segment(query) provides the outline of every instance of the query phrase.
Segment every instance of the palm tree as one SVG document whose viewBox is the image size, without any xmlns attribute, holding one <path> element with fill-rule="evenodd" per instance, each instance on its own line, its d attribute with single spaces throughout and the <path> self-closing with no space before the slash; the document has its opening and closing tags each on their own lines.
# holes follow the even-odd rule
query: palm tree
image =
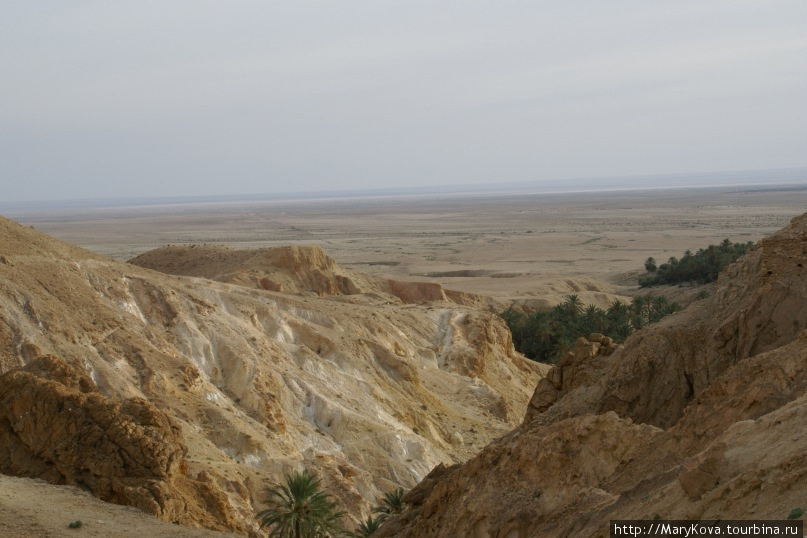
<svg viewBox="0 0 807 538">
<path fill-rule="evenodd" d="M 608 328 L 608 320 L 605 311 L 595 306 L 589 317 L 589 321 L 593 330 L 600 333 L 605 333 Z"/>
<path fill-rule="evenodd" d="M 630 306 L 631 309 L 634 314 L 644 318 L 646 315 L 649 308 L 650 304 L 649 296 L 645 296 L 637 295 L 632 298 Z"/>
<path fill-rule="evenodd" d="M 385 519 L 389 515 L 399 514 L 403 511 L 405 504 L 403 501 L 405 491 L 400 487 L 392 491 L 385 493 L 381 501 L 380 505 L 374 508 L 373 512 L 381 514 L 381 520 Z"/>
<path fill-rule="evenodd" d="M 667 311 L 670 304 L 669 300 L 663 296 L 652 296 L 650 302 L 650 307 L 651 309 L 649 319 L 654 322 L 658 321 L 666 315 L 672 312 Z"/>
<path fill-rule="evenodd" d="M 562 335 L 554 342 L 553 351 L 553 362 L 557 362 L 568 353 L 572 350 L 574 345 L 570 338 L 566 335 Z"/>
<path fill-rule="evenodd" d="M 339 521 L 344 514 L 331 499 L 330 495 L 320 489 L 320 481 L 306 470 L 289 475 L 285 473 L 285 484 L 278 484 L 266 489 L 267 498 L 264 502 L 269 507 L 257 514 L 262 527 L 270 527 L 269 538 L 320 538 L 341 531 Z"/>
<path fill-rule="evenodd" d="M 622 323 L 625 318 L 627 318 L 628 313 L 628 309 L 627 305 L 618 299 L 614 299 L 608 309 L 606 314 L 612 324 L 618 325 Z"/>
<path fill-rule="evenodd" d="M 618 342 L 623 341 L 632 331 L 630 324 L 630 311 L 629 306 L 616 298 L 609 307 L 606 314 L 609 322 L 608 334 Z"/>
<path fill-rule="evenodd" d="M 368 516 L 366 520 L 360 523 L 356 530 L 350 534 L 351 537 L 356 538 L 367 538 L 373 535 L 380 527 L 385 518 L 383 515 L 376 518 L 372 516 Z"/>
<path fill-rule="evenodd" d="M 579 296 L 575 294 L 571 294 L 566 297 L 566 300 L 563 304 L 567 314 L 571 319 L 575 319 L 583 313 L 584 307 L 582 301 Z"/>
</svg>

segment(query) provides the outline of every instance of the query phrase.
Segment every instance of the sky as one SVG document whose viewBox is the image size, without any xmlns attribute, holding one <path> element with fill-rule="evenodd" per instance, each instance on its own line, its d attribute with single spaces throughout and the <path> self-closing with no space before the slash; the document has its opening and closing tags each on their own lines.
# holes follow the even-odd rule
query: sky
<svg viewBox="0 0 807 538">
<path fill-rule="evenodd" d="M 87 1 L 33 0 L 4 3 L 0 27 L 0 196 L 5 202 L 95 198 L 231 195 L 505 183 L 563 179 L 807 167 L 807 3 L 803 0 L 706 0 L 432 1 L 110 0 Z"/>
</svg>

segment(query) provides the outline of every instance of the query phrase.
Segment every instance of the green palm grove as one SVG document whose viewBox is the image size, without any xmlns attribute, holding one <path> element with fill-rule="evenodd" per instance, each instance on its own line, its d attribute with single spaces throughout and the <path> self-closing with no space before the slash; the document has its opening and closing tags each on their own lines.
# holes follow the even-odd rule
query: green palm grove
<svg viewBox="0 0 807 538">
<path fill-rule="evenodd" d="M 629 304 L 615 299 L 606 310 L 593 305 L 584 306 L 578 295 L 568 295 L 565 300 L 548 311 L 538 312 L 529 315 L 509 309 L 501 314 L 511 331 L 515 348 L 527 357 L 540 362 L 552 363 L 572 349 L 575 341 L 578 337 L 598 333 L 610 336 L 617 342 L 621 342 L 634 331 L 657 321 L 670 314 L 680 310 L 680 306 L 662 296 L 645 295 L 634 297 Z"/>
<path fill-rule="evenodd" d="M 697 254 L 687 250 L 680 259 L 671 256 L 665 264 L 657 265 L 654 258 L 648 258 L 645 263 L 647 274 L 639 279 L 639 287 L 644 287 L 685 282 L 698 282 L 703 284 L 715 281 L 718 275 L 724 268 L 738 259 L 754 247 L 753 242 L 741 243 L 732 243 L 729 239 L 725 239 L 718 245 L 710 245 L 705 249 L 699 249 Z"/>
</svg>

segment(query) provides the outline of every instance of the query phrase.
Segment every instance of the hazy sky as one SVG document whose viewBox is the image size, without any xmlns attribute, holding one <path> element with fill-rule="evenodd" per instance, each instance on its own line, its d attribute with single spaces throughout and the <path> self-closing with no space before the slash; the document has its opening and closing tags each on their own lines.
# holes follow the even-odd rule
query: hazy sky
<svg viewBox="0 0 807 538">
<path fill-rule="evenodd" d="M 0 196 L 4 201 L 110 197 L 231 194 L 502 182 L 581 177 L 795 167 L 807 167 L 807 0 L 742 0 L 394 1 L 144 0 L 52 1 L 4 2 L 0 28 Z"/>
</svg>

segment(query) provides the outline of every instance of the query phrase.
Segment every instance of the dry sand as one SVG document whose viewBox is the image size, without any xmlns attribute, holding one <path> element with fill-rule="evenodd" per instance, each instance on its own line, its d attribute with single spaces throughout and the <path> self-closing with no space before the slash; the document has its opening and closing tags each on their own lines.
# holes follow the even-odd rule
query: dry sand
<svg viewBox="0 0 807 538">
<path fill-rule="evenodd" d="M 0 535 L 17 538 L 100 537 L 140 538 L 146 536 L 153 538 L 196 537 L 226 537 L 235 535 L 204 530 L 187 528 L 160 521 L 136 509 L 102 502 L 88 493 L 77 488 L 68 486 L 55 486 L 40 480 L 10 477 L 0 474 Z M 71 529 L 68 525 L 77 521 L 82 522 L 79 528 Z"/>
</svg>

